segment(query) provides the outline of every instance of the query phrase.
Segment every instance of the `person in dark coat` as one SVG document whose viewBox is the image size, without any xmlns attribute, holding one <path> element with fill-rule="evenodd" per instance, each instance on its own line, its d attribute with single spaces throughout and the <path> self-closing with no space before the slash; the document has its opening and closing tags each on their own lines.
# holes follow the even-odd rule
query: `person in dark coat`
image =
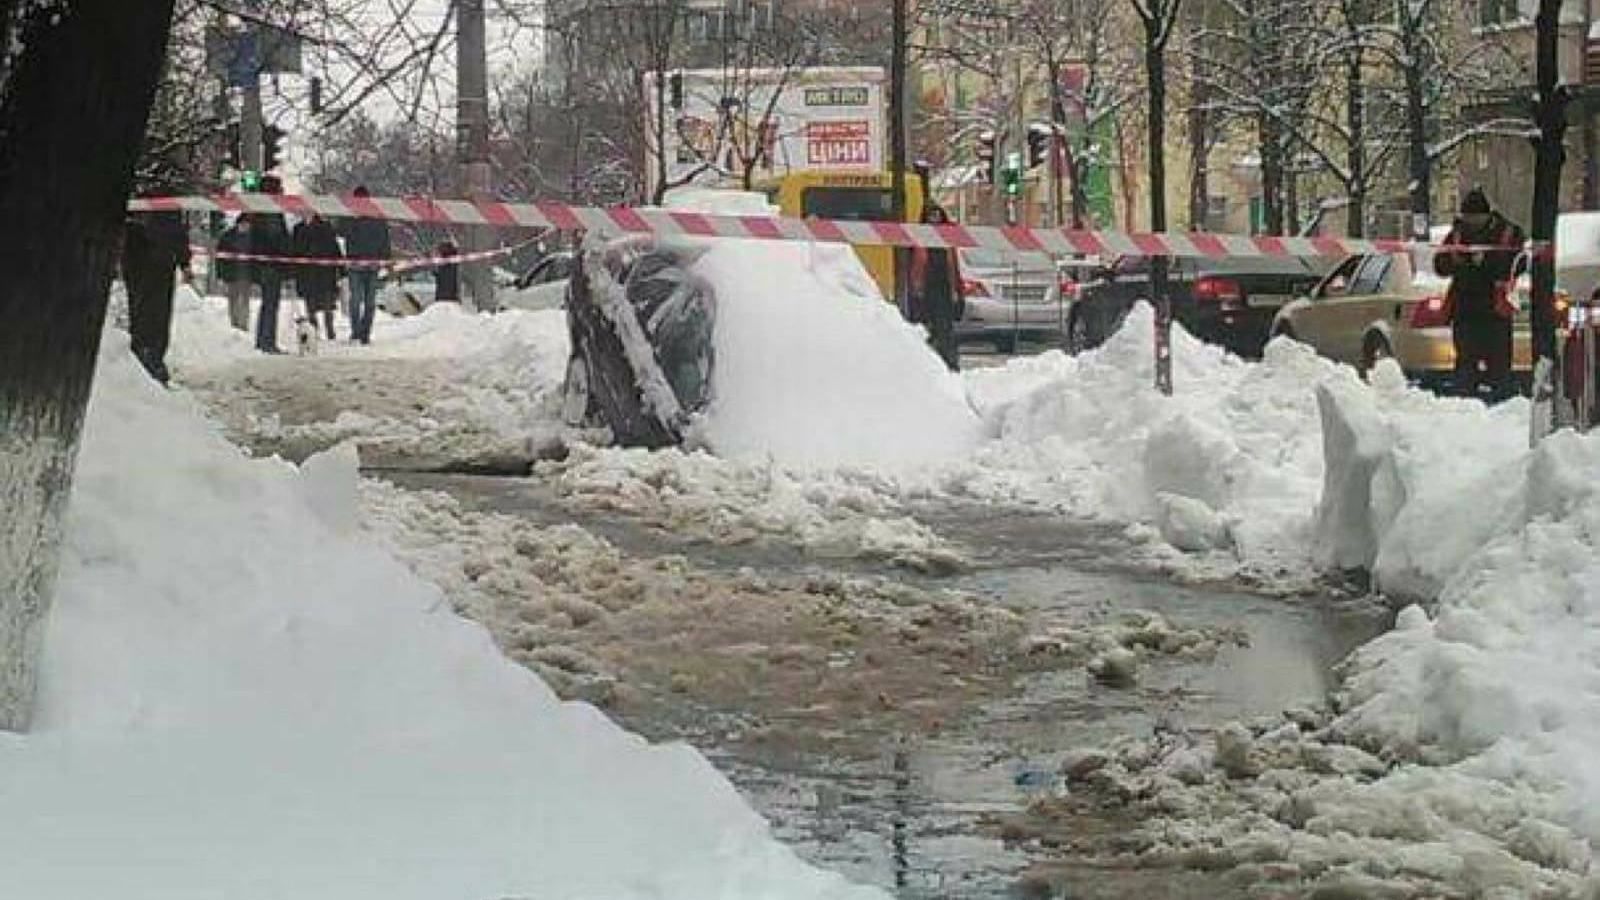
<svg viewBox="0 0 1600 900">
<path fill-rule="evenodd" d="M 277 345 L 277 327 L 283 280 L 288 272 L 289 264 L 263 261 L 252 262 L 251 270 L 262 296 L 257 322 L 256 337 L 256 349 L 264 353 L 279 354 L 283 352 Z M 274 257 L 288 257 L 292 248 L 290 236 L 284 217 L 275 213 L 249 213 L 250 251 L 254 255 Z M 276 194 L 282 191 L 281 183 L 276 177 L 270 176 L 263 180 L 263 193 Z"/>
<path fill-rule="evenodd" d="M 180 213 L 166 212 L 129 216 L 125 223 L 122 252 L 122 271 L 128 298 L 131 350 L 151 376 L 164 385 L 171 379 L 164 359 L 170 343 L 170 332 L 177 271 L 182 270 L 185 283 L 192 279 L 190 271 L 191 256 L 185 224 Z"/>
<path fill-rule="evenodd" d="M 1482 188 L 1474 188 L 1464 197 L 1459 216 L 1435 257 L 1436 273 L 1452 280 L 1446 296 L 1446 310 L 1451 322 L 1456 358 L 1454 380 L 1457 393 L 1474 398 L 1486 383 L 1495 402 L 1512 396 L 1513 321 L 1518 310 L 1512 293 L 1525 238 L 1521 229 L 1493 210 Z"/>
<path fill-rule="evenodd" d="M 960 303 L 961 278 L 957 250 L 919 247 L 912 254 L 909 320 L 928 325 L 930 344 L 953 372 L 959 368 L 959 353 L 955 333 L 956 311 Z M 948 224 L 950 220 L 945 210 L 937 205 L 930 205 L 923 216 L 924 223 L 937 225 Z"/>
<path fill-rule="evenodd" d="M 459 264 L 451 261 L 435 268 L 435 302 L 460 302 L 460 275 Z M 457 245 L 447 238 L 437 246 L 436 253 L 440 258 L 452 258 L 457 256 L 459 252 Z"/>
<path fill-rule="evenodd" d="M 295 272 L 297 292 L 306 304 L 309 318 L 314 325 L 321 319 L 328 341 L 336 340 L 334 321 L 341 271 L 335 265 L 299 265 Z M 293 232 L 292 251 L 294 256 L 302 259 L 335 260 L 344 258 L 333 225 L 319 215 L 313 214 L 312 218 L 297 225 Z"/>
<path fill-rule="evenodd" d="M 362 261 L 366 264 L 349 267 L 351 338 L 363 344 L 369 344 L 375 313 L 380 262 L 392 258 L 392 246 L 388 222 L 380 219 L 351 219 L 345 228 L 346 250 L 350 259 Z M 355 198 L 365 199 L 371 195 L 366 187 L 359 186 L 352 192 Z"/>
<path fill-rule="evenodd" d="M 250 241 L 249 220 L 241 215 L 220 236 L 217 246 L 219 257 L 216 263 L 216 277 L 225 284 L 230 322 L 235 329 L 249 332 L 249 305 L 252 289 L 252 278 L 251 267 L 249 261 L 220 258 L 222 253 L 249 254 L 251 245 Z"/>
</svg>

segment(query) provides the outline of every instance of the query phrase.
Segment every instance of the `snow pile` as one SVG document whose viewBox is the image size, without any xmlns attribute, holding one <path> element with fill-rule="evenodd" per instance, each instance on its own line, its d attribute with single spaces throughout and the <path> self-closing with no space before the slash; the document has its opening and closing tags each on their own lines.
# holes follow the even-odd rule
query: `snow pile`
<svg viewBox="0 0 1600 900">
<path fill-rule="evenodd" d="M 1371 547 L 1376 581 L 1386 591 L 1439 601 L 1432 617 L 1414 607 L 1403 612 L 1396 630 L 1358 651 L 1352 660 L 1338 733 L 1412 757 L 1451 764 L 1453 771 L 1531 792 L 1555 789 L 1567 821 L 1592 840 L 1600 840 L 1600 771 L 1592 753 L 1600 735 L 1600 497 L 1593 474 L 1600 469 L 1600 437 L 1560 432 L 1528 452 L 1508 425 L 1526 421 L 1526 405 L 1515 404 L 1487 413 L 1470 403 L 1464 411 L 1447 407 L 1424 419 L 1408 409 L 1383 406 L 1384 396 L 1323 392 L 1330 431 L 1329 480 L 1345 493 L 1330 492 L 1324 506 L 1343 505 L 1343 515 L 1324 517 L 1326 540 Z"/>
<path fill-rule="evenodd" d="M 1484 780 L 1462 770 L 1406 764 L 1341 741 L 1323 716 L 1299 709 L 1277 719 L 1229 725 L 1205 739 L 1181 730 L 1159 730 L 1152 738 L 1126 738 L 1107 748 L 1068 752 L 1061 767 L 1069 792 L 1125 809 L 1141 821 L 1141 826 L 1109 838 L 1101 852 L 1140 869 L 1168 867 L 1225 871 L 1260 896 L 1512 898 L 1593 896 L 1600 884 L 1590 873 L 1593 851 L 1583 835 L 1562 824 L 1561 808 L 1538 791 Z M 1057 801 L 1043 800 L 1035 806 L 1041 822 L 1054 822 Z"/>
<path fill-rule="evenodd" d="M 973 465 L 946 479 L 946 491 L 1026 503 L 1046 502 L 1070 514 L 1152 524 L 1167 542 L 1187 551 L 1221 550 L 1249 566 L 1275 572 L 1304 571 L 1312 516 L 1323 474 L 1316 395 L 1307 387 L 1325 380 L 1357 385 L 1355 374 L 1318 357 L 1306 346 L 1284 341 L 1273 342 L 1261 364 L 1248 363 L 1173 329 L 1175 396 L 1166 399 L 1153 391 L 1152 314 L 1142 306 L 1104 347 L 1076 358 L 1053 352 L 966 376 L 971 397 L 997 439 L 973 455 Z"/>
<path fill-rule="evenodd" d="M 1526 486 L 1519 474 L 1526 464 L 1528 404 L 1520 399 L 1490 409 L 1479 402 L 1445 398 L 1405 388 L 1391 362 L 1374 376 L 1372 390 L 1348 383 L 1324 383 L 1317 388 L 1327 465 L 1316 525 L 1317 562 L 1325 567 L 1365 569 L 1374 572 L 1379 587 L 1389 595 L 1428 600 L 1438 596 L 1448 579 L 1494 535 L 1518 524 L 1496 515 L 1517 503 Z"/>
<path fill-rule="evenodd" d="M 799 863 L 702 758 L 684 746 L 650 747 L 585 705 L 562 704 L 532 675 L 502 658 L 482 629 L 453 616 L 440 597 L 372 544 L 346 535 L 351 459 L 324 461 L 302 473 L 278 461 L 247 461 L 206 427 L 185 400 L 157 389 L 130 361 L 125 340 L 109 334 L 84 440 L 56 611 L 48 627 L 35 734 L 0 736 L 0 843 L 7 847 L 6 890 L 30 898 L 369 897 L 835 897 L 872 895 Z"/>
<path fill-rule="evenodd" d="M 930 466 L 959 460 L 979 443 L 983 432 L 966 401 L 960 379 L 948 372 L 927 346 L 925 333 L 904 321 L 894 307 L 884 302 L 851 248 L 831 245 L 723 241 L 715 243 L 694 269 L 714 286 L 718 300 L 712 403 L 697 434 L 721 456 L 740 461 L 767 461 L 800 468 L 880 467 L 901 469 Z"/>
<path fill-rule="evenodd" d="M 684 538 L 729 545 L 765 539 L 793 543 L 815 558 L 883 560 L 913 570 L 949 573 L 966 565 L 963 553 L 922 524 L 899 511 L 893 483 L 866 474 L 798 472 L 771 465 L 732 462 L 698 452 L 625 450 L 574 445 L 566 460 L 538 464 L 536 475 L 552 479 L 558 495 L 573 508 L 622 513 Z"/>
<path fill-rule="evenodd" d="M 1372 388 L 1330 378 L 1317 389 L 1326 447 L 1326 477 L 1313 531 L 1315 557 L 1327 566 L 1368 568 L 1383 591 L 1431 603 L 1402 610 L 1395 630 L 1364 646 L 1345 663 L 1333 714 L 1226 728 L 1207 741 L 1177 734 L 1129 744 L 1111 755 L 1095 787 L 1156 816 L 1125 849 L 1154 864 L 1248 868 L 1261 880 L 1396 896 L 1595 896 L 1600 883 L 1591 873 L 1593 848 L 1600 839 L 1600 773 L 1593 750 L 1600 741 L 1600 538 L 1600 437 L 1558 433 L 1530 452 L 1526 447 L 1527 404 L 1518 400 L 1490 410 L 1475 402 L 1437 398 L 1405 388 L 1393 367 L 1376 372 Z"/>
</svg>

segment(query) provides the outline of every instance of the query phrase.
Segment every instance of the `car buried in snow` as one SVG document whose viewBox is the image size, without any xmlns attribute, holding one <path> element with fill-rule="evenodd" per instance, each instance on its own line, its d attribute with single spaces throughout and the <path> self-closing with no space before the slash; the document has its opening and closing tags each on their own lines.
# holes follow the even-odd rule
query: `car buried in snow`
<svg viewBox="0 0 1600 900">
<path fill-rule="evenodd" d="M 569 283 L 575 264 L 576 254 L 571 252 L 556 252 L 546 256 L 503 289 L 499 297 L 500 305 L 505 308 L 535 311 L 560 308 L 565 301 Z"/>
<path fill-rule="evenodd" d="M 712 338 L 717 306 L 712 286 L 693 272 L 694 263 L 705 251 L 705 246 L 640 235 L 614 240 L 594 239 L 574 257 L 566 301 L 571 348 L 563 392 L 563 417 L 568 427 L 607 429 L 612 441 L 623 446 L 657 448 L 679 444 L 687 437 L 694 416 L 709 403 L 714 356 Z"/>
</svg>

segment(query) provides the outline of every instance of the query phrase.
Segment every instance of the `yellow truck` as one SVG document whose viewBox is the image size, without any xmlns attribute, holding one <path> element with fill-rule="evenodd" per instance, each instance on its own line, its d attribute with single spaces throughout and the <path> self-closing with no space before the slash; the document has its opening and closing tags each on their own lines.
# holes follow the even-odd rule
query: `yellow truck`
<svg viewBox="0 0 1600 900">
<path fill-rule="evenodd" d="M 889 172 L 878 173 L 803 171 L 772 179 L 759 186 L 785 217 L 856 221 L 893 221 L 892 176 Z M 855 251 L 887 299 L 897 297 L 893 248 L 885 246 L 856 246 Z M 905 180 L 906 200 L 903 222 L 921 221 L 926 200 L 922 178 L 909 172 Z"/>
</svg>

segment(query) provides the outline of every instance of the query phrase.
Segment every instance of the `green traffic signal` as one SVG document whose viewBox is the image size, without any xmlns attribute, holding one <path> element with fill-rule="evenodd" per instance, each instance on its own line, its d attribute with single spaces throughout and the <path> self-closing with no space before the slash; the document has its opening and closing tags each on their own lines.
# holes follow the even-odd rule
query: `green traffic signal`
<svg viewBox="0 0 1600 900">
<path fill-rule="evenodd" d="M 260 173 L 252 171 L 246 171 L 241 174 L 240 182 L 242 190 L 248 193 L 259 192 L 262 184 L 262 177 Z"/>
<path fill-rule="evenodd" d="M 1001 173 L 1004 193 L 1008 196 L 1013 197 L 1019 196 L 1022 192 L 1023 166 L 1022 153 L 1012 152 L 1007 154 L 1004 167 Z"/>
</svg>

